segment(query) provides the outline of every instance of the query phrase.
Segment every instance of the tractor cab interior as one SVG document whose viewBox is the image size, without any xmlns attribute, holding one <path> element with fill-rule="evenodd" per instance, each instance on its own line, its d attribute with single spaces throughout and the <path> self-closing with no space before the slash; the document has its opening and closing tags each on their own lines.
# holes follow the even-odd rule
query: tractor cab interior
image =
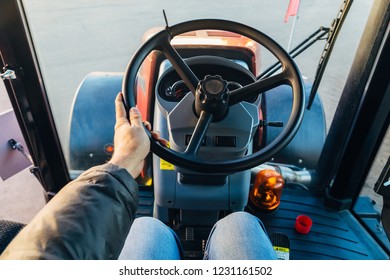
<svg viewBox="0 0 390 280">
<path fill-rule="evenodd" d="M 168 146 L 162 145 L 149 134 L 152 153 L 146 158 L 143 172 L 138 179 L 140 199 L 137 216 L 150 216 L 159 219 L 174 230 L 182 242 L 185 259 L 202 259 L 205 243 L 212 227 L 218 220 L 236 211 L 246 211 L 260 218 L 270 237 L 281 233 L 289 239 L 290 259 L 300 260 L 317 259 L 389 259 L 390 251 L 389 232 L 389 161 L 381 166 L 383 170 L 372 188 L 384 198 L 379 210 L 369 197 L 361 195 L 368 174 L 388 135 L 390 101 L 389 80 L 389 0 L 374 1 L 362 36 L 331 123 L 327 125 L 326 106 L 317 90 L 337 37 L 352 1 L 344 1 L 331 26 L 317 38 L 326 42 L 314 80 L 306 79 L 295 60 L 299 48 L 288 51 L 273 39 L 257 28 L 227 19 L 191 19 L 171 25 L 164 11 L 165 26 L 146 30 L 141 43 L 122 71 L 114 72 L 95 69 L 80 80 L 71 105 L 64 141 L 59 138 L 58 121 L 54 119 L 51 104 L 55 99 L 47 94 L 26 11 L 22 1 L 3 0 L 0 4 L 0 47 L 2 76 L 33 162 L 32 170 L 41 183 L 48 201 L 68 182 L 89 168 L 109 160 L 113 152 L 113 129 L 115 122 L 114 100 L 118 92 L 123 92 L 127 109 L 137 106 L 145 120 L 169 142 Z M 14 71 L 16 78 L 5 78 L 6 71 Z M 266 65 L 267 57 L 275 64 L 271 69 Z M 306 40 L 318 35 L 323 28 Z"/>
</svg>

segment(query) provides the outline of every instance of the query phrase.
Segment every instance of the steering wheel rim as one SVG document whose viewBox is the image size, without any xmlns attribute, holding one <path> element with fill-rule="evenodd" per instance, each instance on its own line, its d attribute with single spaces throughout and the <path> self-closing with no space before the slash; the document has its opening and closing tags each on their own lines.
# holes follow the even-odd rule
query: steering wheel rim
<svg viewBox="0 0 390 280">
<path fill-rule="evenodd" d="M 163 146 L 150 135 L 146 128 L 151 144 L 151 151 L 161 158 L 176 166 L 204 173 L 230 173 L 249 169 L 265 162 L 289 143 L 295 135 L 298 130 L 303 118 L 305 103 L 304 87 L 301 75 L 295 63 L 286 51 L 272 39 L 263 33 L 251 27 L 233 21 L 210 19 L 202 19 L 183 22 L 160 31 L 144 43 L 134 55 L 127 66 L 123 80 L 122 89 L 125 100 L 125 105 L 129 108 L 135 106 L 136 79 L 138 71 L 143 62 L 150 53 L 155 50 L 161 50 L 189 88 L 194 94 L 199 80 L 169 42 L 176 36 L 190 31 L 211 29 L 222 30 L 237 33 L 252 39 L 270 51 L 279 61 L 282 65 L 282 72 L 265 79 L 260 80 L 229 93 L 230 97 L 229 106 L 238 103 L 250 95 L 259 94 L 283 84 L 289 85 L 292 89 L 293 99 L 290 117 L 282 131 L 272 142 L 258 151 L 240 158 L 228 160 L 209 161 L 201 160 L 173 150 Z M 203 136 L 199 135 L 195 141 L 201 142 Z M 206 115 L 206 120 L 198 120 L 203 123 L 210 122 Z"/>
</svg>

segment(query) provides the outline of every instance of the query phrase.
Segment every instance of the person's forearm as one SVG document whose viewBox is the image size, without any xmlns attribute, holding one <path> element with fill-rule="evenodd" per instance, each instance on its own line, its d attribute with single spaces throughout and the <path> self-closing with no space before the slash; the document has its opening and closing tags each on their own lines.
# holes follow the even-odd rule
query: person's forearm
<svg viewBox="0 0 390 280">
<path fill-rule="evenodd" d="M 58 193 L 17 236 L 7 248 L 0 258 L 15 259 L 114 259 L 118 257 L 134 217 L 138 203 L 138 186 L 134 180 L 127 171 L 112 164 L 105 164 L 91 169 L 85 172 L 77 179 L 71 182 Z"/>
</svg>

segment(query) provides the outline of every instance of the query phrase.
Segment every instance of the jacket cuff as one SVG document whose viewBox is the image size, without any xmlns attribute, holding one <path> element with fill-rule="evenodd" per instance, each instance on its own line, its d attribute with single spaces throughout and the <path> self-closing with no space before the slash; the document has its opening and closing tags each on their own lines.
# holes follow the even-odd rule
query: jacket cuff
<svg viewBox="0 0 390 280">
<path fill-rule="evenodd" d="M 81 179 L 82 177 L 90 175 L 93 172 L 108 173 L 119 181 L 123 185 L 128 188 L 138 187 L 138 184 L 128 171 L 124 168 L 123 168 L 111 163 L 104 163 L 106 164 L 99 165 L 91 168 L 82 173 L 79 177 Z"/>
</svg>

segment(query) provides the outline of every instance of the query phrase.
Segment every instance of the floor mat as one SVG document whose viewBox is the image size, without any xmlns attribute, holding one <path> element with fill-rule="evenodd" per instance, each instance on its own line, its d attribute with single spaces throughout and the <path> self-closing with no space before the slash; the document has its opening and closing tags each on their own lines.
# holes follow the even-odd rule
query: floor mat
<svg viewBox="0 0 390 280">
<path fill-rule="evenodd" d="M 354 260 L 371 259 L 388 259 L 387 254 L 379 247 L 375 241 L 348 210 L 340 211 L 335 211 L 325 208 L 322 196 L 302 191 L 284 190 L 281 203 L 278 209 L 274 213 L 266 214 L 256 211 L 251 211 L 253 208 L 249 207 L 250 211 L 257 216 L 262 220 L 267 230 L 270 235 L 276 232 L 280 232 L 288 235 L 291 242 L 291 252 L 290 259 L 302 260 L 313 259 L 350 259 Z M 309 234 L 299 234 L 294 228 L 296 217 L 299 215 L 307 215 L 312 219 L 313 223 Z"/>
</svg>

